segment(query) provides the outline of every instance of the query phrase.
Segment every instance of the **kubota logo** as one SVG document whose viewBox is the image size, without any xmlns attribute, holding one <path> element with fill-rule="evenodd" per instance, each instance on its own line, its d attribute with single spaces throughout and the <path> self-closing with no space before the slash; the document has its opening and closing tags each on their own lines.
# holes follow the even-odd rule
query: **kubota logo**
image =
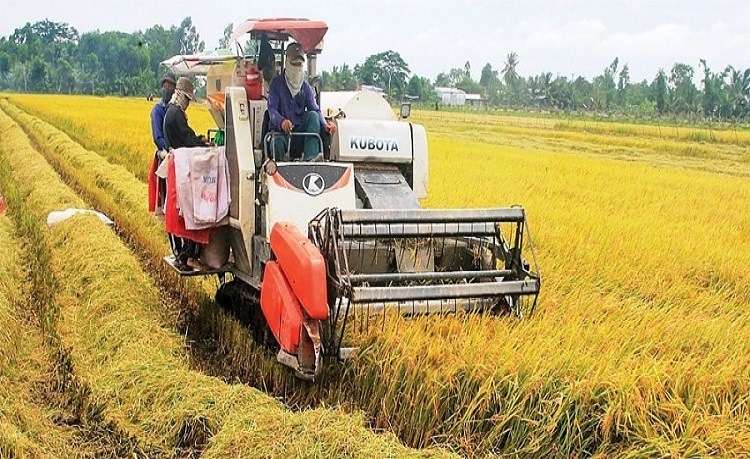
<svg viewBox="0 0 750 459">
<path fill-rule="evenodd" d="M 304 177 L 303 182 L 303 188 L 306 193 L 312 196 L 316 196 L 322 193 L 325 188 L 325 183 L 323 177 L 319 174 L 315 172 L 311 172 Z"/>
<path fill-rule="evenodd" d="M 355 150 L 366 150 L 389 151 L 399 151 L 398 142 L 393 138 L 380 138 L 370 137 L 350 136 L 350 149 Z"/>
</svg>

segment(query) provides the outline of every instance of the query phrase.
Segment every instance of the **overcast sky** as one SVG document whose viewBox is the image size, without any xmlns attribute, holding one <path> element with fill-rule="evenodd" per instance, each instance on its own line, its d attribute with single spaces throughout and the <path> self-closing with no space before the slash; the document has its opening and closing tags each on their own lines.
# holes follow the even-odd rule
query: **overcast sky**
<svg viewBox="0 0 750 459">
<path fill-rule="evenodd" d="M 174 1 L 134 0 L 119 2 L 108 0 L 1 0 L 0 5 L 0 35 L 7 36 L 26 23 L 47 19 L 57 22 L 66 22 L 82 33 L 93 30 L 133 32 L 146 29 L 157 23 L 167 27 L 179 24 L 184 17 L 191 16 L 207 50 L 216 47 L 226 25 L 231 22 L 235 24 L 252 17 L 306 17 L 325 21 L 329 26 L 323 53 L 319 60 L 319 70 L 330 69 L 333 65 L 362 63 L 367 56 L 391 49 L 400 53 L 414 73 L 434 80 L 437 74 L 470 62 L 473 76 L 478 80 L 482 68 L 487 62 L 500 71 L 509 52 L 516 52 L 519 57 L 518 73 L 525 77 L 549 70 L 553 75 L 595 77 L 618 56 L 621 66 L 628 63 L 632 81 L 652 80 L 659 68 L 670 69 L 675 62 L 689 63 L 699 73 L 699 60 L 704 57 L 712 70 L 718 71 L 730 64 L 739 69 L 750 68 L 750 0 L 685 1 L 671 0 L 504 0 L 500 1 L 482 0 L 340 0 L 318 1 L 178 0 Z"/>
</svg>

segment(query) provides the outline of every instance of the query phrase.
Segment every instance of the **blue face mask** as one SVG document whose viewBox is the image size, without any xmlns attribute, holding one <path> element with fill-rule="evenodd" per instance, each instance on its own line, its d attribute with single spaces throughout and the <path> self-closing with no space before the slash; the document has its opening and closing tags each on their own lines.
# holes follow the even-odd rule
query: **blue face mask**
<svg viewBox="0 0 750 459">
<path fill-rule="evenodd" d="M 174 89 L 163 88 L 162 91 L 162 99 L 165 104 L 169 103 L 174 93 Z"/>
</svg>

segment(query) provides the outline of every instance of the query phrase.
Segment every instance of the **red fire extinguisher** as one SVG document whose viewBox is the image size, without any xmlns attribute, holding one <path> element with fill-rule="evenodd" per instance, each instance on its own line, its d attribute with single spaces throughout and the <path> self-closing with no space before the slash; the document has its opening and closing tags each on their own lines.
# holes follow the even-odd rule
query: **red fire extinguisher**
<svg viewBox="0 0 750 459">
<path fill-rule="evenodd" d="M 252 66 L 248 67 L 246 71 L 246 77 L 245 84 L 246 88 L 247 96 L 249 100 L 260 100 L 262 97 L 262 82 L 261 75 L 253 64 Z"/>
<path fill-rule="evenodd" d="M 0 195 L 0 213 L 1 215 L 4 211 L 4 201 L 2 195 Z"/>
</svg>

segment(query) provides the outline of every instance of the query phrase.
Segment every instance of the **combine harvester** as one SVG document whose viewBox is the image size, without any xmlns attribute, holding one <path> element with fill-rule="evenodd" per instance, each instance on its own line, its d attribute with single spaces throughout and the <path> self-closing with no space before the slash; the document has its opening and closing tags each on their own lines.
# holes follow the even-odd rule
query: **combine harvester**
<svg viewBox="0 0 750 459">
<path fill-rule="evenodd" d="M 528 258 L 524 242 L 532 244 L 523 207 L 468 209 L 421 209 L 418 199 L 426 197 L 428 165 L 426 130 L 420 125 L 408 122 L 409 104 L 402 105 L 400 120 L 383 97 L 375 92 L 320 93 L 315 64 L 328 26 L 324 22 L 301 19 L 248 20 L 236 27 L 231 40 L 237 51 L 214 52 L 210 55 L 176 56 L 162 63 L 177 74 L 205 76 L 209 109 L 224 139 L 230 178 L 230 204 L 227 243 L 232 255 L 221 269 L 180 273 L 184 275 L 219 275 L 221 283 L 216 299 L 242 315 L 260 318 L 254 331 L 257 340 L 264 330 L 271 332 L 278 347 L 277 361 L 292 368 L 299 378 L 312 379 L 319 375 L 324 358 L 343 359 L 350 353 L 345 336 L 352 325 L 365 323 L 376 315 L 395 310 L 404 315 L 443 314 L 460 311 L 524 316 L 533 312 L 540 288 L 540 278 L 532 250 Z M 267 132 L 266 81 L 284 66 L 284 48 L 291 39 L 299 43 L 307 57 L 307 72 L 324 114 L 338 125 L 329 147 L 323 162 L 275 161 L 265 146 L 274 134 Z M 248 34 L 272 52 L 273 67 L 259 72 L 257 55 L 246 55 L 237 41 Z M 174 257 L 164 258 L 174 268 Z"/>
</svg>

